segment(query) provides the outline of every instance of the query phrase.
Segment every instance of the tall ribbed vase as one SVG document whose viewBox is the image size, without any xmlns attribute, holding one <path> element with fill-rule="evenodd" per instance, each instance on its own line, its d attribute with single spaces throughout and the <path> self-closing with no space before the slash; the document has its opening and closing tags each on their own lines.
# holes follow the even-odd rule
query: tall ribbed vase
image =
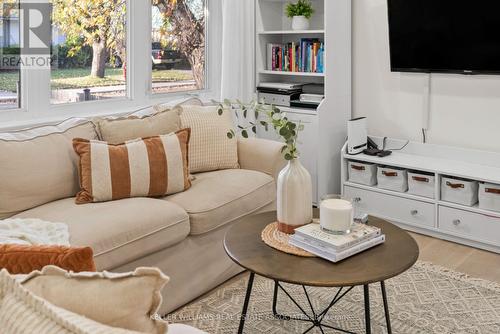
<svg viewBox="0 0 500 334">
<path fill-rule="evenodd" d="M 312 221 L 312 186 L 311 177 L 309 173 L 303 166 L 298 158 L 288 162 L 287 166 L 279 174 L 277 183 L 277 209 L 278 227 L 280 231 L 289 234 L 293 234 L 295 228 L 308 224 Z"/>
</svg>

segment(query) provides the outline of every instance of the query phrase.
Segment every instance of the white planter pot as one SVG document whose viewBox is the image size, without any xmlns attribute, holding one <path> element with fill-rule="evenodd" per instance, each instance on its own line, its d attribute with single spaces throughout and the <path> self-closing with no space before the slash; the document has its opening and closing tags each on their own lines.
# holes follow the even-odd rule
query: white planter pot
<svg viewBox="0 0 500 334">
<path fill-rule="evenodd" d="M 292 30 L 308 30 L 309 28 L 309 19 L 308 19 L 304 16 L 294 16 L 292 19 Z"/>
<path fill-rule="evenodd" d="M 285 233 L 293 234 L 294 229 L 309 223 L 312 221 L 312 186 L 311 177 L 308 171 L 302 165 L 298 159 L 290 160 L 287 165 L 280 173 L 278 177 L 277 192 L 277 215 L 279 226 L 279 230 Z"/>
</svg>

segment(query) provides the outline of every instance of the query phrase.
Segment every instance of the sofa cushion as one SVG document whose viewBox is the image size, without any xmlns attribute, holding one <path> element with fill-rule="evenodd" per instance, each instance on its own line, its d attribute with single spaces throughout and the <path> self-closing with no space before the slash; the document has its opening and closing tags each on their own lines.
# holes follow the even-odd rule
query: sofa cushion
<svg viewBox="0 0 500 334">
<path fill-rule="evenodd" d="M 134 198 L 108 202 L 79 205 L 75 204 L 74 198 L 68 198 L 50 203 L 24 212 L 16 216 L 20 218 L 39 218 L 47 221 L 62 222 L 68 224 L 70 235 L 70 242 L 72 246 L 89 246 L 93 248 L 96 266 L 98 270 L 115 268 L 120 265 L 180 242 L 189 234 L 189 218 L 185 211 L 176 204 L 157 199 L 143 198 Z"/>
<path fill-rule="evenodd" d="M 142 116 L 131 115 L 126 117 L 99 119 L 97 122 L 101 139 L 112 144 L 117 144 L 134 139 L 168 134 L 180 130 L 181 127 L 179 114 L 182 109 L 178 106 L 171 109 L 164 109 L 158 112 Z"/>
<path fill-rule="evenodd" d="M 54 126 L 43 126 L 25 130 L 6 133 L 0 133 L 0 220 L 25 210 L 56 200 L 74 196 L 79 189 L 77 164 L 79 159 L 72 146 L 72 139 L 76 137 L 93 140 L 98 138 L 95 128 L 92 122 L 82 119 L 71 119 Z"/>
<path fill-rule="evenodd" d="M 273 178 L 266 174 L 256 171 L 236 169 L 223 170 L 196 174 L 191 188 L 184 192 L 166 197 L 165 200 L 177 204 L 189 213 L 192 235 L 197 235 L 205 233 L 231 222 L 241 217 L 257 211 L 276 200 L 276 186 Z"/>
</svg>

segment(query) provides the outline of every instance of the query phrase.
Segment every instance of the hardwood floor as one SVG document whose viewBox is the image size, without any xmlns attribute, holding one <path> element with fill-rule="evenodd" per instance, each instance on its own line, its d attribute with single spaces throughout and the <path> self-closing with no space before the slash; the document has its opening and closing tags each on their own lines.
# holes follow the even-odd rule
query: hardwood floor
<svg viewBox="0 0 500 334">
<path fill-rule="evenodd" d="M 410 233 L 418 243 L 420 250 L 419 260 L 426 261 L 460 272 L 465 273 L 476 278 L 480 278 L 500 283 L 500 254 L 490 252 L 426 236 L 414 233 Z"/>
</svg>

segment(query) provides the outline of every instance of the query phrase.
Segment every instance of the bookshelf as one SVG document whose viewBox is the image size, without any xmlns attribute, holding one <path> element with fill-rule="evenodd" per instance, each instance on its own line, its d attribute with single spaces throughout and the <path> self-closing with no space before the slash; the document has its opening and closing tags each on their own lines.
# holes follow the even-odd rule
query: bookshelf
<svg viewBox="0 0 500 334">
<path fill-rule="evenodd" d="M 301 153 L 301 161 L 311 174 L 313 183 L 313 202 L 317 204 L 323 195 L 340 192 L 340 175 L 341 157 L 339 153 L 345 141 L 346 135 L 346 122 L 351 116 L 351 0 L 311 0 L 315 12 L 310 21 L 310 30 L 291 30 L 291 21 L 285 14 L 286 0 L 255 0 L 255 50 L 256 86 L 261 82 L 289 82 L 323 84 L 325 88 L 325 98 L 317 110 L 282 107 L 282 110 L 287 112 L 291 120 L 301 122 L 306 126 L 299 138 L 299 149 Z M 323 73 L 273 71 L 267 68 L 267 44 L 283 44 L 299 41 L 303 38 L 318 39 L 324 43 L 325 48 Z M 258 134 L 262 138 L 277 139 L 275 135 L 261 130 Z"/>
<path fill-rule="evenodd" d="M 304 72 L 294 72 L 278 71 L 266 70 L 262 70 L 258 73 L 262 74 L 279 75 L 292 76 L 311 77 L 324 77 L 324 73 Z"/>
<path fill-rule="evenodd" d="M 261 35 L 297 35 L 304 36 L 313 34 L 315 35 L 324 34 L 324 30 L 320 29 L 322 30 L 282 30 L 266 31 L 262 31 L 257 34 Z"/>
</svg>

